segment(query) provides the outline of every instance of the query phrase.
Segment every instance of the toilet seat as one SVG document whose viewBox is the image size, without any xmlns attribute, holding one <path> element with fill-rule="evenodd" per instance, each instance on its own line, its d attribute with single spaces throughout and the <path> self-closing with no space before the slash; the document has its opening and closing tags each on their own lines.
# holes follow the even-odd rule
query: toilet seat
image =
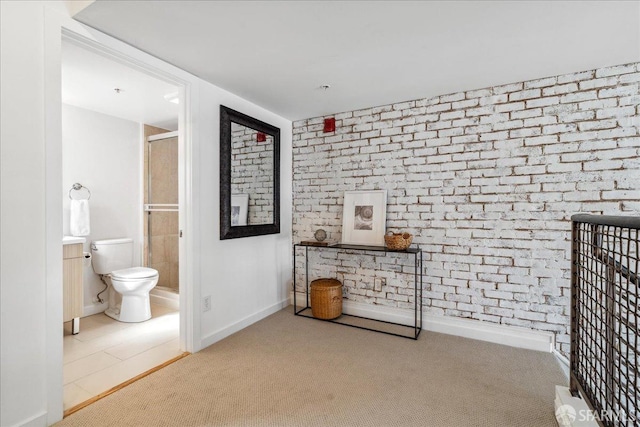
<svg viewBox="0 0 640 427">
<path fill-rule="evenodd" d="M 116 270 L 110 273 L 110 276 L 114 279 L 121 281 L 139 281 L 139 280 L 152 278 L 158 276 L 158 271 L 154 269 L 145 267 L 132 267 L 127 269 Z"/>
</svg>

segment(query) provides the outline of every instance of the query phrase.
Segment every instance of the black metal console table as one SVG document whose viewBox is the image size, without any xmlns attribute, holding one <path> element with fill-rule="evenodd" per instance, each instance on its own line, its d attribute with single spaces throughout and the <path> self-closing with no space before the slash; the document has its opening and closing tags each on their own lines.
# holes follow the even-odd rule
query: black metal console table
<svg viewBox="0 0 640 427">
<path fill-rule="evenodd" d="M 309 286 L 309 248 L 319 250 L 344 250 L 366 252 L 403 254 L 414 254 L 414 320 L 413 325 L 408 325 L 347 314 L 343 313 L 339 318 L 325 321 L 406 338 L 417 340 L 422 328 L 423 286 L 422 249 L 418 246 L 409 248 L 403 251 L 392 251 L 383 246 L 368 246 L 345 244 L 336 244 L 325 246 L 319 246 L 310 244 L 298 243 L 293 246 L 294 258 L 294 309 L 295 315 L 305 317 L 314 318 L 311 313 Z M 296 256 L 297 248 L 305 248 L 305 303 L 303 308 L 298 310 L 296 286 Z"/>
</svg>

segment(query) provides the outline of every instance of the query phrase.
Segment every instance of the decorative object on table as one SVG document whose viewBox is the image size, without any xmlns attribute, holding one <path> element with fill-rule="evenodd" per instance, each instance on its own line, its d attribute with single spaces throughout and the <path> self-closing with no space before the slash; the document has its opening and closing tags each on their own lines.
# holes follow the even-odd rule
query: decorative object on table
<svg viewBox="0 0 640 427">
<path fill-rule="evenodd" d="M 412 242 L 413 235 L 407 232 L 395 233 L 389 230 L 384 237 L 387 248 L 391 250 L 398 251 L 403 251 L 409 248 Z"/>
<path fill-rule="evenodd" d="M 232 194 L 231 199 L 231 226 L 243 226 L 247 225 L 248 208 L 248 204 L 249 194 Z"/>
<path fill-rule="evenodd" d="M 344 195 L 342 236 L 342 243 L 360 245 L 384 245 L 385 241 L 384 238 L 386 226 L 386 210 L 387 190 L 372 190 L 370 191 L 346 191 Z"/>
<path fill-rule="evenodd" d="M 327 235 L 324 229 L 319 229 L 314 233 L 314 237 L 318 242 L 322 242 L 326 239 Z"/>
<path fill-rule="evenodd" d="M 312 281 L 310 285 L 310 292 L 312 315 L 319 319 L 330 320 L 339 317 L 342 313 L 342 284 L 338 279 L 323 278 Z"/>
</svg>

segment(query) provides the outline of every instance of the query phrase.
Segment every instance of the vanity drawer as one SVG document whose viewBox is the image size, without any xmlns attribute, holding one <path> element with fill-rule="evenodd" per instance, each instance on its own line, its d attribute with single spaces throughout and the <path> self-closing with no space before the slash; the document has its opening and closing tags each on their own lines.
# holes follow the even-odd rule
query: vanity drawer
<svg viewBox="0 0 640 427">
<path fill-rule="evenodd" d="M 80 243 L 76 244 L 63 245 L 63 259 L 78 258 L 82 258 L 83 254 L 83 245 Z"/>
</svg>

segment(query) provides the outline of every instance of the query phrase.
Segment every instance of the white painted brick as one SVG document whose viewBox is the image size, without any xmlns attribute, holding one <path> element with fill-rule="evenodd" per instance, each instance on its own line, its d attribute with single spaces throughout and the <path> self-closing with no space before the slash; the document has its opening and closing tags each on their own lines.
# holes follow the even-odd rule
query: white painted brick
<svg viewBox="0 0 640 427">
<path fill-rule="evenodd" d="M 623 160 L 604 160 L 602 161 L 596 161 L 588 162 L 584 164 L 584 171 L 608 170 L 612 170 L 619 169 L 623 166 Z"/>
<path fill-rule="evenodd" d="M 574 103 L 566 104 L 555 105 L 543 108 L 543 115 L 556 115 L 569 113 L 573 112 L 578 111 L 578 105 Z"/>
<path fill-rule="evenodd" d="M 614 98 L 610 98 L 606 99 L 600 99 L 582 102 L 578 104 L 580 110 L 590 110 L 603 109 L 612 107 L 616 107 L 618 104 L 618 99 Z"/>
<path fill-rule="evenodd" d="M 440 102 L 443 103 L 455 101 L 459 101 L 465 99 L 465 94 L 461 92 L 460 93 L 456 93 L 447 95 L 444 95 L 440 96 Z"/>
<path fill-rule="evenodd" d="M 507 112 L 524 109 L 526 103 L 522 102 L 508 102 L 510 103 L 496 105 L 493 109 L 497 112 Z"/>
<path fill-rule="evenodd" d="M 560 102 L 560 98 L 556 96 L 550 96 L 552 97 L 547 97 L 535 99 L 533 99 L 526 101 L 526 108 L 544 107 L 547 106 L 558 104 Z"/>
<path fill-rule="evenodd" d="M 557 82 L 557 77 L 550 77 L 546 78 L 529 81 L 524 83 L 524 89 L 545 87 L 555 85 Z"/>
<path fill-rule="evenodd" d="M 600 78 L 589 80 L 579 82 L 579 89 L 582 91 L 592 89 L 596 89 L 605 87 L 609 87 L 617 85 L 618 81 L 617 77 L 610 77 L 606 78 Z"/>
<path fill-rule="evenodd" d="M 492 106 L 483 106 L 485 107 L 472 108 L 465 111 L 466 116 L 469 117 L 488 115 L 492 114 L 494 111 Z"/>
<path fill-rule="evenodd" d="M 459 119 L 465 117 L 465 112 L 463 111 L 454 111 L 450 112 L 445 112 L 441 113 L 440 118 L 440 120 L 446 120 Z"/>
<path fill-rule="evenodd" d="M 467 91 L 466 93 L 466 97 L 467 99 L 478 98 L 486 97 L 491 95 L 493 90 L 489 89 L 481 89 L 479 90 Z"/>
<path fill-rule="evenodd" d="M 617 123 L 616 120 L 596 120 L 592 121 L 581 122 L 577 124 L 580 131 L 598 130 L 603 129 L 609 129 L 617 127 Z"/>
<path fill-rule="evenodd" d="M 639 95 L 639 84 L 629 84 L 627 85 L 620 85 L 614 88 L 602 89 L 598 91 L 598 97 L 603 98 L 618 97 Z"/>
<path fill-rule="evenodd" d="M 570 93 L 577 92 L 579 86 L 575 83 L 570 83 L 568 84 L 560 85 L 544 88 L 542 92 L 542 96 L 547 96 L 565 94 Z"/>
<path fill-rule="evenodd" d="M 586 80 L 592 79 L 595 75 L 595 71 L 586 71 L 582 72 L 575 73 L 558 76 L 558 83 L 561 84 L 571 82 Z"/>
<path fill-rule="evenodd" d="M 603 68 L 596 70 L 595 75 L 597 77 L 605 77 L 618 75 L 630 73 L 634 73 L 637 69 L 637 64 L 633 63 L 631 64 L 622 65 L 616 66 Z"/>
<path fill-rule="evenodd" d="M 436 113 L 444 111 L 448 111 L 451 110 L 451 103 L 441 103 L 439 104 L 431 105 L 426 107 L 426 113 L 430 114 L 432 113 Z"/>
<path fill-rule="evenodd" d="M 574 132 L 578 129 L 578 125 L 572 124 L 563 123 L 563 124 L 552 125 L 544 126 L 542 130 L 545 135 L 564 133 L 569 133 Z"/>
<path fill-rule="evenodd" d="M 452 122 L 452 126 L 456 127 L 465 126 L 472 126 L 476 125 L 481 122 L 479 117 L 465 117 L 467 118 L 462 118 L 457 120 L 453 120 Z"/>
<path fill-rule="evenodd" d="M 638 127 L 632 125 L 632 127 L 619 127 L 611 129 L 605 130 L 599 130 L 597 133 L 597 138 L 605 139 L 616 138 L 621 138 L 638 135 Z"/>
<path fill-rule="evenodd" d="M 582 121 L 591 120 L 595 118 L 595 111 L 579 111 L 579 112 L 560 114 L 558 117 L 559 121 L 563 123 L 568 123 Z"/>
<path fill-rule="evenodd" d="M 513 92 L 509 94 L 509 101 L 517 101 L 540 97 L 542 93 L 540 89 L 528 89 L 521 91 L 517 92 Z"/>
<path fill-rule="evenodd" d="M 508 102 L 508 94 L 504 93 L 506 94 L 495 95 L 491 96 L 492 95 L 487 95 L 480 98 L 479 101 L 479 105 L 481 106 L 485 106 L 505 103 Z"/>
<path fill-rule="evenodd" d="M 537 126 L 543 125 L 554 124 L 558 122 L 558 118 L 554 116 L 543 116 L 539 117 L 535 117 L 527 119 L 524 120 L 524 127 L 528 127 Z"/>
<path fill-rule="evenodd" d="M 560 142 L 570 142 L 590 140 L 599 138 L 597 132 L 587 132 L 583 131 L 579 133 L 559 134 Z"/>
<path fill-rule="evenodd" d="M 462 128 L 453 128 L 449 129 L 443 129 L 438 131 L 438 136 L 441 138 L 446 137 L 459 136 L 464 134 L 464 129 Z"/>
<path fill-rule="evenodd" d="M 480 102 L 476 99 L 469 99 L 465 100 L 453 102 L 452 103 L 452 108 L 455 109 L 463 109 L 477 106 Z"/>
<path fill-rule="evenodd" d="M 622 117 L 631 116 L 635 114 L 635 110 L 634 106 L 624 106 L 626 107 L 612 108 L 602 109 L 597 111 L 596 116 L 597 119 L 616 118 Z"/>
<path fill-rule="evenodd" d="M 619 82 L 622 84 L 629 83 L 640 82 L 640 72 L 636 72 L 636 73 L 621 75 L 619 78 Z"/>
<path fill-rule="evenodd" d="M 510 119 L 525 119 L 542 116 L 543 109 L 542 111 L 541 107 L 536 109 L 531 109 L 518 111 L 514 111 L 510 112 Z"/>
<path fill-rule="evenodd" d="M 523 89 L 524 85 L 524 83 L 512 83 L 514 84 L 510 84 L 494 87 L 493 89 L 493 93 L 496 94 L 501 94 L 511 92 L 519 91 Z"/>
<path fill-rule="evenodd" d="M 493 125 L 493 129 L 497 131 L 511 129 L 522 128 L 524 124 L 522 120 L 513 120 L 511 121 L 497 122 Z"/>
<path fill-rule="evenodd" d="M 637 201 L 640 197 L 640 191 L 622 190 L 616 190 L 612 191 L 602 191 L 602 200 L 624 200 Z"/>
</svg>

